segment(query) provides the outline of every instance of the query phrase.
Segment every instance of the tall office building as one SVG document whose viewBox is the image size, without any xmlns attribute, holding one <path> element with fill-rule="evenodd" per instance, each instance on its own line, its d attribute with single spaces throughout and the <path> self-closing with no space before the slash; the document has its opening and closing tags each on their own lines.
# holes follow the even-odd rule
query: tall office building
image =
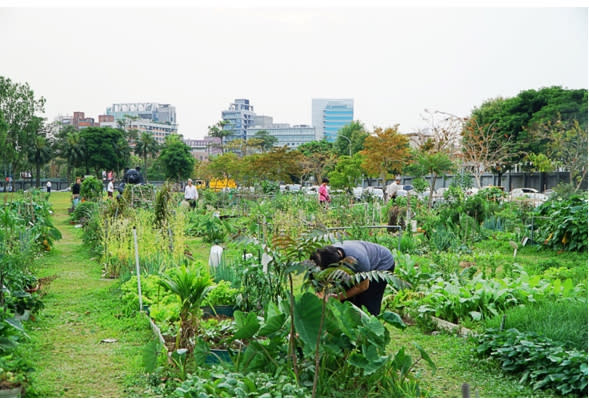
<svg viewBox="0 0 589 400">
<path fill-rule="evenodd" d="M 231 103 L 227 110 L 222 111 L 222 120 L 229 121 L 225 128 L 233 133 L 223 140 L 227 142 L 237 139 L 247 140 L 247 128 L 253 126 L 255 115 L 253 105 L 251 105 L 249 99 L 235 99 L 234 103 Z"/>
<path fill-rule="evenodd" d="M 312 99 L 312 124 L 315 129 L 315 139 L 320 140 L 325 139 L 330 142 L 334 142 L 337 136 L 337 132 L 344 126 L 353 121 L 353 99 Z"/>
</svg>

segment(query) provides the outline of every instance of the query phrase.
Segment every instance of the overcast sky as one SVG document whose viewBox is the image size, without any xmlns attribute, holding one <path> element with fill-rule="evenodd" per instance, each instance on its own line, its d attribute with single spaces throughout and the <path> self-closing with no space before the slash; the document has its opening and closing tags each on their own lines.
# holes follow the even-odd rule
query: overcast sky
<svg viewBox="0 0 589 400">
<path fill-rule="evenodd" d="M 221 113 L 235 98 L 249 98 L 257 114 L 273 116 L 275 122 L 311 125 L 311 98 L 354 98 L 354 119 L 362 121 L 369 130 L 399 124 L 402 132 L 411 132 L 428 126 L 422 118 L 425 108 L 465 116 L 489 98 L 516 96 L 520 91 L 556 85 L 571 89 L 588 88 L 588 8 L 527 7 L 523 8 L 341 7 L 336 6 L 299 8 L 271 7 L 258 5 L 245 7 L 139 8 L 0 8 L 0 74 L 18 82 L 28 82 L 37 96 L 46 97 L 46 116 L 50 122 L 59 114 L 70 115 L 77 110 L 96 118 L 111 104 L 125 102 L 151 102 L 170 103 L 176 107 L 179 132 L 188 138 L 203 138 L 208 127 L 221 119 Z"/>
</svg>

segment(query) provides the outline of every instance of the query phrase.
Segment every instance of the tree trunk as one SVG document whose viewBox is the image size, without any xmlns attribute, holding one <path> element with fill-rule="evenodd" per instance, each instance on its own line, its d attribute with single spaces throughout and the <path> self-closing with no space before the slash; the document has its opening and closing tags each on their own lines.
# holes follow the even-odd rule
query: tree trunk
<svg viewBox="0 0 589 400">
<path fill-rule="evenodd" d="M 40 182 L 40 171 L 41 167 L 40 163 L 37 162 L 35 166 L 36 168 L 36 185 L 39 189 L 41 187 Z"/>
<path fill-rule="evenodd" d="M 434 173 L 431 178 L 432 180 L 432 182 L 430 186 L 430 193 L 428 201 L 428 209 L 431 209 L 433 197 L 433 193 L 435 186 L 435 185 L 437 178 L 437 174 Z"/>
</svg>

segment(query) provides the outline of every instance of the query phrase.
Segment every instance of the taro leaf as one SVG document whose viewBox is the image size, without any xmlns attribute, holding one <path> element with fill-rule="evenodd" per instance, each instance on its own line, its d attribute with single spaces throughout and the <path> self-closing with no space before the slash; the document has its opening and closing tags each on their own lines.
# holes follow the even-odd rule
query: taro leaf
<svg viewBox="0 0 589 400">
<path fill-rule="evenodd" d="M 353 306 L 353 304 L 349 302 L 339 302 L 335 301 L 330 309 L 333 310 L 333 318 L 329 318 L 326 322 L 327 328 L 330 333 L 337 334 L 340 332 L 353 341 L 357 340 L 357 329 L 361 324 L 361 315 L 358 308 Z M 337 327 L 331 326 L 337 324 Z"/>
<path fill-rule="evenodd" d="M 388 338 L 385 333 L 385 328 L 381 321 L 374 317 L 373 317 L 366 321 L 365 321 L 363 325 L 359 330 L 360 335 L 368 342 L 376 346 L 382 347 L 386 346 L 386 341 Z"/>
<path fill-rule="evenodd" d="M 254 312 L 250 312 L 246 314 L 238 310 L 234 312 L 235 326 L 236 331 L 233 337 L 235 339 L 244 339 L 253 337 L 259 330 L 260 326 L 257 316 Z"/>
<path fill-rule="evenodd" d="M 398 314 L 390 311 L 384 311 L 386 312 L 382 313 L 380 317 L 386 322 L 397 328 L 402 329 L 402 330 L 407 328 L 407 326 L 402 319 Z"/>
<path fill-rule="evenodd" d="M 277 313 L 273 313 L 269 312 L 266 317 L 265 323 L 261 328 L 258 333 L 258 334 L 262 336 L 266 336 L 276 332 L 280 330 L 284 324 L 286 320 L 286 314 L 275 312 Z"/>
<path fill-rule="evenodd" d="M 418 344 L 414 342 L 413 341 L 413 345 L 417 348 L 420 353 L 421 357 L 425 360 L 432 370 L 435 374 L 435 372 L 437 368 L 435 364 L 426 351 Z"/>
<path fill-rule="evenodd" d="M 409 373 L 412 363 L 412 359 L 410 355 L 405 354 L 405 349 L 403 346 L 397 353 L 393 361 L 393 364 L 396 369 L 400 371 L 402 379 Z"/>
<path fill-rule="evenodd" d="M 381 368 L 386 361 L 388 357 L 379 355 L 377 350 L 375 346 L 362 346 L 362 354 L 358 353 L 353 353 L 348 360 L 349 363 L 354 366 L 362 369 L 365 376 L 375 373 L 379 368 Z"/>
<path fill-rule="evenodd" d="M 311 349 L 315 348 L 316 343 L 319 331 L 322 307 L 321 300 L 314 294 L 307 292 L 296 300 L 294 309 L 295 323 L 295 327 L 298 334 L 303 343 Z"/>
</svg>

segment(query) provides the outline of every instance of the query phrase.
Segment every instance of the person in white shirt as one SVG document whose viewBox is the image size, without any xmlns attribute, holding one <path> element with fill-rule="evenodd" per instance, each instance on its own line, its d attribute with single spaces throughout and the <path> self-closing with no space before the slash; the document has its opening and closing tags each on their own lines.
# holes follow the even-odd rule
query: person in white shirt
<svg viewBox="0 0 589 400">
<path fill-rule="evenodd" d="M 108 184 L 107 187 L 107 194 L 109 198 L 111 198 L 113 197 L 114 187 L 114 179 L 110 179 Z"/>
<path fill-rule="evenodd" d="M 47 189 L 47 193 L 50 193 L 51 191 L 51 185 L 52 187 L 51 181 L 47 181 L 46 187 Z"/>
<path fill-rule="evenodd" d="M 189 203 L 191 208 L 195 208 L 196 206 L 196 202 L 198 199 L 198 193 L 196 187 L 192 185 L 192 180 L 190 179 L 189 178 L 186 186 L 185 189 L 185 200 Z"/>
</svg>

